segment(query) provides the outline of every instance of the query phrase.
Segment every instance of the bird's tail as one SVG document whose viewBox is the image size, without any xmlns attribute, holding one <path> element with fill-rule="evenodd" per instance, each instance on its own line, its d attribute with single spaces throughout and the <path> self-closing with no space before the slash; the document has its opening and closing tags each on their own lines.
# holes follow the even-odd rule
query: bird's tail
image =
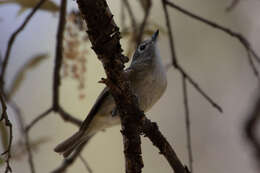
<svg viewBox="0 0 260 173">
<path fill-rule="evenodd" d="M 57 145 L 54 149 L 54 151 L 61 154 L 65 157 L 68 157 L 78 146 L 84 142 L 86 142 L 93 136 L 85 136 L 87 135 L 83 132 L 79 131 L 77 132 L 73 135 L 64 141 Z"/>
</svg>

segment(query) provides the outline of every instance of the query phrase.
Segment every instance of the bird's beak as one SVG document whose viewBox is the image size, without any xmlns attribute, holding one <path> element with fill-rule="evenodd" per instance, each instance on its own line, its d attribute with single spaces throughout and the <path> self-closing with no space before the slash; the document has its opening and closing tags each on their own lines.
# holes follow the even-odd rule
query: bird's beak
<svg viewBox="0 0 260 173">
<path fill-rule="evenodd" d="M 152 36 L 152 41 L 157 41 L 157 38 L 159 34 L 159 30 L 157 30 Z"/>
</svg>

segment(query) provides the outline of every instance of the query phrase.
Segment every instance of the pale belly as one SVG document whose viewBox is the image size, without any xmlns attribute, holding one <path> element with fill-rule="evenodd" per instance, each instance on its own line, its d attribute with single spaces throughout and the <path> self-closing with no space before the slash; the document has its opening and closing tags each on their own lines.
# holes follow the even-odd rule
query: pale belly
<svg viewBox="0 0 260 173">
<path fill-rule="evenodd" d="M 141 74 L 135 77 L 133 82 L 131 80 L 133 90 L 135 95 L 138 97 L 138 101 L 140 109 L 146 112 L 158 101 L 163 94 L 166 89 L 167 84 L 166 75 L 167 74 L 159 75 L 154 75 L 153 73 L 150 73 L 146 74 Z M 114 116 L 110 113 L 114 110 L 115 106 L 114 100 L 113 99 L 111 95 L 109 95 L 105 100 L 97 114 L 91 123 L 89 128 L 87 129 L 88 133 L 95 133 L 100 130 L 105 129 L 112 126 L 120 124 L 120 119 L 118 115 Z M 141 77 L 145 75 L 147 75 L 146 76 L 145 80 Z M 155 76 L 162 76 L 156 78 Z"/>
</svg>

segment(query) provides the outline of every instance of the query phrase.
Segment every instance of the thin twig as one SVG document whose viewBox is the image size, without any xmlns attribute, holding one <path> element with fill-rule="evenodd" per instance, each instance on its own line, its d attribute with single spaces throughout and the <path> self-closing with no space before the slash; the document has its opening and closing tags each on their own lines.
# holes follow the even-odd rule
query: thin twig
<svg viewBox="0 0 260 173">
<path fill-rule="evenodd" d="M 50 108 L 48 109 L 38 116 L 30 123 L 25 127 L 25 131 L 27 132 L 40 120 L 45 117 L 54 110 L 51 109 L 53 108 Z"/>
<path fill-rule="evenodd" d="M 179 70 L 188 80 L 202 96 L 208 101 L 209 101 L 212 106 L 218 110 L 218 111 L 223 112 L 221 107 L 206 94 L 194 80 L 190 77 L 178 63 L 176 54 L 174 46 L 173 36 L 171 26 L 169 15 L 166 5 L 170 3 L 166 0 L 162 0 L 163 10 L 165 15 L 166 23 L 169 35 L 169 39 L 170 47 L 172 58 L 172 63 L 173 67 L 177 68 L 177 70 Z M 190 13 L 189 11 L 188 13 Z"/>
<path fill-rule="evenodd" d="M 190 172 L 192 173 L 193 171 L 193 160 L 192 151 L 191 136 L 190 121 L 190 117 L 188 101 L 187 84 L 186 78 L 183 74 L 182 77 L 182 83 L 183 93 L 183 97 L 184 103 L 183 101 L 185 113 L 186 130 L 187 136 L 187 145 L 189 160 L 189 164 Z"/>
<path fill-rule="evenodd" d="M 176 173 L 189 173 L 189 172 L 186 168 L 181 162 L 177 155 L 167 140 L 161 133 L 156 123 L 152 122 L 148 119 L 145 116 L 142 121 L 142 129 L 141 129 L 145 136 L 149 138 L 153 144 L 154 145 L 160 150 L 160 154 L 164 154 L 163 155 L 167 160 L 170 165 L 174 171 Z"/>
<path fill-rule="evenodd" d="M 62 0 L 61 3 L 59 18 L 59 22 L 57 32 L 56 38 L 57 40 L 56 44 L 55 63 L 53 78 L 53 106 L 52 106 L 54 111 L 58 111 L 59 107 L 59 88 L 61 80 L 60 77 L 60 71 L 62 63 L 63 57 L 63 43 L 64 33 L 66 22 L 66 16 L 67 0 Z"/>
<path fill-rule="evenodd" d="M 144 115 L 142 111 L 138 108 L 138 105 L 129 83 L 126 80 L 124 73 L 124 63 L 126 58 L 122 53 L 122 49 L 120 43 L 120 33 L 108 6 L 106 0 L 78 0 L 77 3 L 88 28 L 87 34 L 88 33 L 93 49 L 101 61 L 107 76 L 107 80 L 103 80 L 109 88 L 117 106 L 121 120 L 124 148 L 126 172 L 129 173 L 141 173 L 143 166 L 143 162 L 141 152 L 141 142 L 139 126 L 141 119 Z"/>
<path fill-rule="evenodd" d="M 175 48 L 173 38 L 172 30 L 170 20 L 169 14 L 165 3 L 165 0 L 162 0 L 162 4 L 165 17 L 166 23 L 167 28 L 169 36 L 169 41 L 170 47 L 172 58 L 172 64 L 175 68 L 179 65 L 178 64 Z"/>
<path fill-rule="evenodd" d="M 232 2 L 226 7 L 226 11 L 229 12 L 231 11 L 239 4 L 240 0 L 232 0 Z"/>
<path fill-rule="evenodd" d="M 85 160 L 81 154 L 80 153 L 79 157 L 82 162 L 84 165 L 86 169 L 89 173 L 92 173 L 93 172 L 86 160 Z"/>
<path fill-rule="evenodd" d="M 249 64 L 250 65 L 252 70 L 253 70 L 254 75 L 259 79 L 259 73 L 255 64 L 254 63 L 253 59 L 250 52 L 247 50 L 247 53 Z"/>
<path fill-rule="evenodd" d="M 258 97 L 254 104 L 254 106 L 252 110 L 249 115 L 245 116 L 247 117 L 246 123 L 245 121 L 244 131 L 246 135 L 247 141 L 250 143 L 252 148 L 254 152 L 253 152 L 255 156 L 256 164 L 260 170 L 260 164 L 259 166 L 260 158 L 260 139 L 259 141 L 257 130 L 259 126 L 260 122 L 260 95 L 258 92 Z M 259 92 L 259 89 L 258 90 Z"/>
<path fill-rule="evenodd" d="M 61 118 L 65 121 L 67 121 L 77 126 L 80 126 L 82 122 L 82 121 L 77 118 L 76 118 L 67 112 L 60 106 L 59 105 L 59 110 L 56 112 L 60 114 Z"/>
<path fill-rule="evenodd" d="M 128 0 L 122 0 L 122 1 L 128 12 L 129 16 L 131 20 L 131 24 L 134 31 L 135 33 L 137 30 L 137 24 L 136 19 L 133 12 Z"/>
<path fill-rule="evenodd" d="M 126 23 L 125 19 L 126 21 L 125 12 L 125 5 L 124 1 L 120 1 L 121 5 L 120 12 L 121 13 L 120 16 L 120 22 L 121 28 L 123 31 L 126 27 Z"/>
<path fill-rule="evenodd" d="M 180 65 L 178 65 L 178 69 L 185 77 L 190 83 L 204 98 L 215 108 L 220 112 L 222 113 L 223 111 L 221 107 L 206 94 L 201 88 L 190 76 L 191 75 L 188 75 Z"/>
<path fill-rule="evenodd" d="M 140 43 L 142 40 L 146 24 L 147 24 L 148 18 L 149 17 L 152 5 L 152 1 L 150 0 L 149 0 L 149 4 L 147 8 L 146 7 L 144 17 L 143 19 L 139 29 L 139 33 L 137 39 L 137 45 L 140 44 Z"/>
<path fill-rule="evenodd" d="M 26 127 L 26 131 L 28 132 L 32 126 L 33 126 L 40 120 L 45 117 L 52 111 L 59 113 L 59 114 L 63 120 L 68 121 L 78 126 L 82 123 L 79 119 L 75 118 L 71 115 L 65 111 L 63 109 L 60 105 L 59 102 L 59 95 L 60 77 L 60 73 L 63 55 L 63 38 L 66 21 L 66 12 L 67 0 L 62 0 L 61 3 L 59 21 L 57 35 L 56 54 L 54 71 L 53 76 L 53 103 L 52 107 L 48 109 L 37 117 Z"/>
<path fill-rule="evenodd" d="M 1 94 L 3 94 L 0 89 L 0 98 L 2 109 L 2 114 L 0 118 L 0 121 L 5 121 L 5 124 L 8 128 L 9 126 L 9 140 L 7 148 L 1 155 L 3 155 L 7 154 L 7 157 L 5 161 L 6 163 L 5 173 L 12 172 L 12 170 L 9 162 L 11 157 L 11 149 L 13 137 L 12 124 L 9 119 L 6 110 L 7 112 L 7 108 L 4 98 L 5 97 Z"/>
<path fill-rule="evenodd" d="M 20 109 L 16 103 L 11 101 L 10 100 L 10 104 L 14 110 L 18 118 L 18 121 L 20 125 L 20 129 L 23 135 L 24 135 L 25 143 L 25 147 L 28 154 L 28 161 L 31 173 L 35 173 L 35 168 L 33 160 L 32 150 L 31 149 L 29 135 L 25 130 L 24 120 L 22 114 L 22 113 Z"/>
<path fill-rule="evenodd" d="M 260 58 L 258 54 L 251 48 L 251 46 L 245 37 L 239 33 L 237 33 L 231 30 L 230 29 L 220 25 L 208 20 L 201 17 L 192 13 L 187 10 L 183 9 L 182 7 L 178 6 L 172 2 L 168 1 L 169 0 L 164 0 L 165 3 L 173 8 L 190 17 L 208 25 L 212 27 L 222 31 L 235 38 L 245 47 L 245 49 L 249 50 L 252 54 L 255 60 L 259 63 L 260 63 Z"/>
<path fill-rule="evenodd" d="M 85 143 L 80 144 L 79 148 L 78 146 L 74 153 L 72 153 L 72 155 L 68 158 L 64 158 L 64 159 L 60 166 L 51 172 L 54 173 L 64 173 L 67 169 L 67 168 L 73 164 L 76 159 L 80 154 L 84 148 L 87 142 L 83 142 Z"/>
<path fill-rule="evenodd" d="M 4 82 L 5 74 L 9 59 L 11 50 L 14 42 L 18 34 L 23 30 L 30 20 L 35 13 L 42 5 L 46 0 L 40 0 L 28 15 L 25 19 L 24 21 L 18 29 L 13 33 L 8 42 L 8 46 L 5 54 L 4 59 L 2 66 L 0 77 L 0 86 L 2 89 L 3 92 L 4 90 Z"/>
</svg>

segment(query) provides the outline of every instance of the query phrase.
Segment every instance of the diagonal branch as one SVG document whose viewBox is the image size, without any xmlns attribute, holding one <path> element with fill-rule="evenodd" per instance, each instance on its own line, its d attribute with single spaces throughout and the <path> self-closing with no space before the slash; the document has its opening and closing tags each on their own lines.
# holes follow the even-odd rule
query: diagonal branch
<svg viewBox="0 0 260 173">
<path fill-rule="evenodd" d="M 38 116 L 30 123 L 25 127 L 25 131 L 28 132 L 29 132 L 32 127 L 39 121 L 45 117 L 52 112 L 52 108 L 50 108 L 48 109 Z"/>
<path fill-rule="evenodd" d="M 31 173 L 35 173 L 35 168 L 34 164 L 33 159 L 32 151 L 30 143 L 29 135 L 26 131 L 25 128 L 24 121 L 21 110 L 20 109 L 18 105 L 14 102 L 11 101 L 9 102 L 12 107 L 14 110 L 18 119 L 20 125 L 20 129 L 24 137 L 25 143 L 25 147 L 28 154 L 28 161 L 30 168 Z"/>
<path fill-rule="evenodd" d="M 163 0 L 165 4 L 166 4 L 184 14 L 190 17 L 208 25 L 212 27 L 222 31 L 231 36 L 237 39 L 245 48 L 248 51 L 252 54 L 254 59 L 260 64 L 260 58 L 257 54 L 252 48 L 250 44 L 244 36 L 231 30 L 230 29 L 220 25 L 208 20 L 196 15 L 192 13 L 187 10 L 183 9 L 182 7 L 178 6 L 172 2 L 171 2 L 167 0 Z M 248 58 L 250 58 L 249 56 Z"/>
<path fill-rule="evenodd" d="M 183 166 L 183 165 L 179 159 L 175 152 L 169 143 L 166 139 L 161 133 L 156 123 L 152 122 L 148 119 L 147 118 L 143 118 L 142 123 L 142 132 L 144 133 L 145 137 L 148 137 L 155 146 L 160 150 L 160 154 L 164 154 L 163 155 L 167 160 L 173 169 L 175 173 L 190 173 L 187 168 Z"/>
<path fill-rule="evenodd" d="M 80 145 L 72 155 L 68 158 L 64 158 L 64 159 L 60 166 L 51 172 L 54 173 L 62 173 L 66 172 L 67 168 L 73 164 L 76 159 L 76 158 L 80 156 L 80 154 L 84 148 L 87 142 L 87 141 L 81 144 Z"/>
<path fill-rule="evenodd" d="M 2 89 L 3 92 L 4 90 L 4 81 L 6 69 L 8 64 L 11 50 L 14 42 L 19 33 L 23 30 L 30 20 L 35 13 L 43 4 L 46 0 L 40 0 L 28 15 L 20 27 L 13 33 L 8 42 L 8 45 L 4 58 L 1 70 L 0 81 L 0 86 Z"/>
<path fill-rule="evenodd" d="M 240 0 L 232 0 L 232 2 L 226 7 L 226 11 L 229 12 L 231 11 L 239 4 Z"/>
<path fill-rule="evenodd" d="M 82 155 L 79 155 L 80 160 L 81 160 L 85 167 L 88 172 L 88 173 L 92 173 L 93 172 L 91 168 L 90 167 L 87 162 Z"/>
<path fill-rule="evenodd" d="M 130 84 L 126 80 L 124 73 L 124 65 L 123 65 L 125 57 L 122 55 L 122 51 L 121 46 L 119 41 L 120 37 L 119 29 L 114 22 L 113 17 L 107 4 L 105 0 L 98 0 L 94 1 L 90 0 L 78 0 L 77 2 L 80 10 L 84 19 L 87 24 L 88 28 L 88 32 L 89 38 L 92 44 L 92 47 L 98 56 L 98 57 L 103 64 L 108 79 L 102 81 L 109 87 L 117 106 L 121 118 L 123 141 L 124 139 L 124 148 L 126 168 L 126 173 L 140 173 L 143 166 L 143 163 L 141 155 L 141 148 L 140 131 L 138 127 L 140 120 L 144 115 L 139 109 L 136 103 L 135 97 L 131 92 Z"/>
<path fill-rule="evenodd" d="M 187 145 L 189 160 L 189 164 L 190 172 L 192 173 L 193 171 L 193 160 L 192 151 L 191 138 L 190 121 L 190 116 L 188 103 L 188 99 L 187 84 L 186 78 L 183 74 L 182 76 L 182 80 L 183 96 L 184 100 L 183 105 L 184 103 L 185 116 L 187 136 Z"/>
<path fill-rule="evenodd" d="M 203 97 L 215 108 L 220 112 L 222 113 L 223 111 L 221 107 L 212 99 L 204 92 L 198 84 L 198 83 L 195 82 L 190 76 L 190 74 L 189 76 L 179 64 L 178 67 L 179 72 L 181 72 L 181 74 L 185 76 L 185 77 L 189 82 Z"/>
<path fill-rule="evenodd" d="M 172 66 L 176 68 L 181 74 L 185 76 L 185 77 L 204 98 L 215 108 L 220 112 L 223 112 L 222 108 L 202 90 L 200 86 L 189 76 L 179 64 L 177 60 L 177 58 L 174 45 L 173 37 L 170 20 L 168 11 L 166 5 L 171 2 L 169 2 L 166 0 L 162 0 L 163 10 L 165 15 L 166 23 L 169 35 L 169 41 L 171 53 L 172 59 Z M 166 68 L 168 68 L 167 66 Z"/>
</svg>

